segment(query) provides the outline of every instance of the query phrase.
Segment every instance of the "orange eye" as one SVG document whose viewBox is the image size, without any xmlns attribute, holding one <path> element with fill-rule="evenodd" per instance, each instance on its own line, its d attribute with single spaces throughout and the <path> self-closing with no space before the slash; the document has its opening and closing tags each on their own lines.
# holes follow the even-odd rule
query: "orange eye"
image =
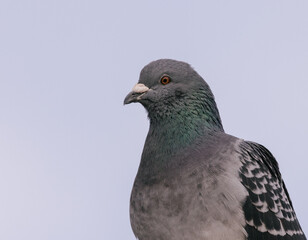
<svg viewBox="0 0 308 240">
<path fill-rule="evenodd" d="M 169 83 L 171 80 L 169 76 L 163 76 L 161 79 L 161 84 L 165 85 Z"/>
</svg>

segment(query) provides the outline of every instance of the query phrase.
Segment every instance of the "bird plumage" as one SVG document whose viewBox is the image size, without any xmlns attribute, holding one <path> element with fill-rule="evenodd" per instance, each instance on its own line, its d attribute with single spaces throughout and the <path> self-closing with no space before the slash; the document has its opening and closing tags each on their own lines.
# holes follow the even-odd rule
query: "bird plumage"
<svg viewBox="0 0 308 240">
<path fill-rule="evenodd" d="M 139 240 L 174 240 L 235 239 L 305 239 L 295 214 L 288 194 L 282 181 L 276 160 L 263 146 L 240 139 L 229 135 L 224 132 L 218 110 L 212 92 L 203 78 L 186 63 L 167 59 L 163 59 L 152 62 L 141 70 L 139 82 L 133 90 L 125 99 L 124 103 L 139 102 L 147 109 L 150 122 L 150 127 L 143 150 L 140 164 L 131 195 L 130 211 L 131 223 L 134 233 Z M 167 77 L 171 79 L 168 84 L 161 82 L 162 77 Z"/>
<path fill-rule="evenodd" d="M 243 206 L 246 222 L 246 231 L 249 233 L 250 239 L 306 239 L 302 231 L 295 213 L 287 190 L 281 176 L 277 162 L 272 154 L 263 146 L 256 143 L 244 141 L 241 145 L 240 159 L 243 164 L 240 170 L 240 175 L 242 182 L 249 194 Z"/>
</svg>

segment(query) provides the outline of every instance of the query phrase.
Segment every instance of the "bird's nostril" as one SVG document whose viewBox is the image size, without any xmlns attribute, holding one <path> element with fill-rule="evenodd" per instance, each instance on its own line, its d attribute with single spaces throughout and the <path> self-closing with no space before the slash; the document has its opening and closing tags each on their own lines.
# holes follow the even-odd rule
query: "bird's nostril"
<svg viewBox="0 0 308 240">
<path fill-rule="evenodd" d="M 149 90 L 149 88 L 143 84 L 137 83 L 139 84 L 137 84 L 133 87 L 132 91 L 136 93 L 143 93 Z"/>
</svg>

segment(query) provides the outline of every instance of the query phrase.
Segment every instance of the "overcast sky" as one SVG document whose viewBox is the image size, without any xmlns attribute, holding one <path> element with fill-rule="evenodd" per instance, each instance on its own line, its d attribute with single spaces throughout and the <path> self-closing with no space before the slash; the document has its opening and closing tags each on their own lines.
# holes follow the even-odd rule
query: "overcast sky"
<svg viewBox="0 0 308 240">
<path fill-rule="evenodd" d="M 171 58 L 188 62 L 205 78 L 214 92 L 226 132 L 239 137 L 261 143 L 271 150 L 277 159 L 303 230 L 308 234 L 307 174 L 308 162 L 307 152 L 308 116 L 308 2 L 304 0 L 290 1 L 280 0 L 240 1 L 236 0 L 214 1 L 175 1 L 158 0 L 154 1 L 46 0 L 0 0 L 0 240 L 65 240 L 134 239 L 129 220 L 129 198 L 149 124 L 144 109 L 138 103 L 123 107 L 124 98 L 138 80 L 141 68 L 151 61 L 160 58 Z"/>
</svg>

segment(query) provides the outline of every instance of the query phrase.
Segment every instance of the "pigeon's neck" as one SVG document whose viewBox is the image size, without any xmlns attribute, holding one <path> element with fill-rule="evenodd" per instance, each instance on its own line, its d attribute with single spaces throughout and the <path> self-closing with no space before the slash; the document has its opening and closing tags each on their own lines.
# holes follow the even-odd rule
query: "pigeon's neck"
<svg viewBox="0 0 308 240">
<path fill-rule="evenodd" d="M 175 114 L 165 115 L 164 118 L 158 119 L 150 119 L 150 127 L 143 151 L 139 172 L 152 177 L 162 172 L 167 168 L 179 164 L 176 156 L 192 147 L 197 146 L 199 141 L 203 141 L 212 138 L 218 132 L 222 132 L 224 131 L 221 124 L 219 116 L 215 118 L 205 111 L 200 113 L 192 109 L 187 111 L 179 111 Z M 148 177 L 144 178 L 148 180 Z"/>
<path fill-rule="evenodd" d="M 145 104 L 145 106 L 148 111 L 148 116 L 150 120 L 150 128 L 154 131 L 157 129 L 163 129 L 168 132 L 169 132 L 171 137 L 177 136 L 184 142 L 201 134 L 205 131 L 223 131 L 223 127 L 221 121 L 219 113 L 214 97 L 209 89 L 206 91 L 200 91 L 183 97 L 179 99 L 175 98 L 166 99 L 165 101 L 156 102 L 155 104 Z M 158 134 L 162 132 L 157 130 Z"/>
<path fill-rule="evenodd" d="M 189 146 L 199 138 L 204 137 L 206 138 L 211 136 L 213 132 L 223 132 L 222 124 L 217 125 L 215 121 L 211 118 L 204 114 L 196 116 L 191 112 L 178 112 L 176 116 L 172 116 L 164 118 L 157 122 L 152 120 L 150 123 L 150 127 L 146 143 L 147 148 L 152 146 L 159 149 L 163 152 L 172 154 L 172 153 Z"/>
</svg>

